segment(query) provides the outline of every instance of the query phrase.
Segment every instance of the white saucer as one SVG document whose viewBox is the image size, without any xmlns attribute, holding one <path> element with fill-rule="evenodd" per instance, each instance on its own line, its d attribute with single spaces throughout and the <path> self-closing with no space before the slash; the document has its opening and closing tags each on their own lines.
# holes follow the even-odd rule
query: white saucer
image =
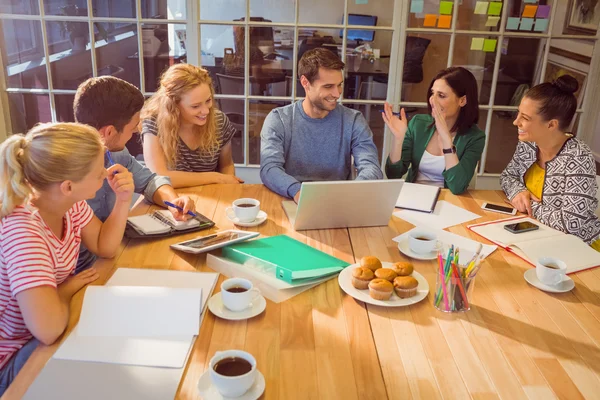
<svg viewBox="0 0 600 400">
<path fill-rule="evenodd" d="M 240 222 L 238 218 L 236 217 L 232 218 L 226 217 L 231 221 L 235 224 L 235 225 L 243 227 L 252 227 L 257 226 L 263 223 L 267 220 L 268 216 L 265 212 L 261 210 L 257 215 L 256 219 L 254 221 L 248 222 Z"/>
<path fill-rule="evenodd" d="M 221 294 L 220 292 L 211 297 L 208 302 L 208 308 L 214 315 L 220 318 L 230 320 L 242 320 L 254 317 L 262 313 L 266 308 L 266 299 L 261 295 L 259 295 L 257 300 L 252 305 L 243 311 L 235 312 L 228 309 L 223 305 Z"/>
<path fill-rule="evenodd" d="M 216 387 L 212 383 L 210 379 L 210 372 L 208 369 L 201 377 L 198 383 L 198 391 L 203 400 L 225 400 L 229 399 L 242 400 L 257 400 L 263 393 L 266 386 L 265 380 L 263 375 L 258 369 L 257 372 L 255 382 L 248 391 L 241 396 L 235 397 L 227 397 L 220 394 Z"/>
<path fill-rule="evenodd" d="M 414 259 L 421 260 L 431 260 L 437 258 L 437 251 L 433 251 L 429 253 L 417 253 L 411 250 L 409 246 L 408 239 L 405 239 L 398 243 L 398 248 L 400 252 L 409 257 Z"/>
<path fill-rule="evenodd" d="M 556 285 L 547 285 L 543 283 L 538 279 L 535 268 L 533 268 L 528 270 L 524 273 L 524 277 L 527 282 L 533 286 L 541 290 L 554 293 L 561 293 L 571 291 L 575 286 L 574 281 L 569 277 L 565 275 L 565 278 L 561 282 Z"/>
</svg>

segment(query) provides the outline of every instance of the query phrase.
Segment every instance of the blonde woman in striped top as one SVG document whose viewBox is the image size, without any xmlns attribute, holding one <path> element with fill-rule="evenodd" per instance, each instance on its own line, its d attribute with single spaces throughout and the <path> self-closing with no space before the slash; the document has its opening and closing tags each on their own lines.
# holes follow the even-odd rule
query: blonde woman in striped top
<svg viewBox="0 0 600 400">
<path fill-rule="evenodd" d="M 226 115 L 214 107 L 214 90 L 210 76 L 206 70 L 189 64 L 177 64 L 170 67 L 161 78 L 159 90 L 148 101 L 141 112 L 144 155 L 147 166 L 155 173 L 169 177 L 174 188 L 186 187 L 217 183 L 244 183 L 241 179 L 235 176 L 231 140 L 236 131 Z"/>
</svg>

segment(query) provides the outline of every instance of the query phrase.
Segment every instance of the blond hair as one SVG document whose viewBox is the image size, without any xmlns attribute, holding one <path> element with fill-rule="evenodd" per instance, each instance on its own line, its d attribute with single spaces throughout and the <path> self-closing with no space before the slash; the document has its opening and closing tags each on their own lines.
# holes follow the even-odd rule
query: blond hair
<svg viewBox="0 0 600 400">
<path fill-rule="evenodd" d="M 69 180 L 77 182 L 84 178 L 91 170 L 94 159 L 103 152 L 104 147 L 99 134 L 97 130 L 89 126 L 75 123 L 50 123 L 39 125 L 31 129 L 26 135 L 16 134 L 7 138 L 0 146 L 0 219 L 9 214 L 17 207 L 28 201 L 35 190 L 42 191 L 54 184 Z"/>
<path fill-rule="evenodd" d="M 176 164 L 181 116 L 178 105 L 183 95 L 190 90 L 203 84 L 208 84 L 212 96 L 214 96 L 214 88 L 208 71 L 202 68 L 188 64 L 179 63 L 172 66 L 162 75 L 159 89 L 145 104 L 141 113 L 141 119 L 155 119 L 157 127 L 159 141 L 166 157 L 169 168 L 174 168 Z M 216 130 L 215 106 L 210 108 L 206 125 L 193 127 L 195 135 L 199 140 L 198 151 L 213 156 L 219 150 L 219 143 Z"/>
</svg>

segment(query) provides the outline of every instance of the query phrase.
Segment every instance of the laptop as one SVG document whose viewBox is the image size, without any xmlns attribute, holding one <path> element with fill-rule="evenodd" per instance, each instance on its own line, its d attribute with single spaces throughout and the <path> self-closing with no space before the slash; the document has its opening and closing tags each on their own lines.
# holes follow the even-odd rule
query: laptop
<svg viewBox="0 0 600 400">
<path fill-rule="evenodd" d="M 283 201 L 282 206 L 293 228 L 297 230 L 323 229 L 374 226 L 384 226 L 388 224 L 403 185 L 404 179 L 394 180 L 366 180 L 307 182 L 303 183 L 298 204 L 291 200 Z"/>
</svg>

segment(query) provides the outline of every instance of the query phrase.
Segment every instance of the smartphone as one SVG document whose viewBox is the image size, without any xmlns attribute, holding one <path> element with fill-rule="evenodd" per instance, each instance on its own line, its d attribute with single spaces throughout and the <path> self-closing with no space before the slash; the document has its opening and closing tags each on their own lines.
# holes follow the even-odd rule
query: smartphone
<svg viewBox="0 0 600 400">
<path fill-rule="evenodd" d="M 517 233 L 522 233 L 532 231 L 539 229 L 539 226 L 528 221 L 524 221 L 526 222 L 521 222 L 512 224 L 508 224 L 504 226 L 504 228 L 512 233 L 519 234 Z"/>
<path fill-rule="evenodd" d="M 511 215 L 516 215 L 517 210 L 513 207 L 505 206 L 489 203 L 487 203 L 487 202 L 483 204 L 481 208 L 490 211 Z"/>
<path fill-rule="evenodd" d="M 255 232 L 231 230 L 224 231 L 209 235 L 200 237 L 190 240 L 171 245 L 170 247 L 174 249 L 194 254 L 198 254 L 204 252 L 216 249 L 221 247 L 253 238 L 259 235 L 259 233 Z"/>
</svg>

